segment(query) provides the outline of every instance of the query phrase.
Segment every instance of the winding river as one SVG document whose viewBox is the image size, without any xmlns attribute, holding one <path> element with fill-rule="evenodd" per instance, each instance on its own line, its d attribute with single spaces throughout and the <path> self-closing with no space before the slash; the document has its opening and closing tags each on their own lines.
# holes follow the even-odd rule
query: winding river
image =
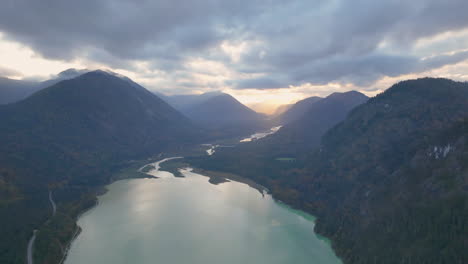
<svg viewBox="0 0 468 264">
<path fill-rule="evenodd" d="M 176 178 L 170 172 L 159 171 L 159 162 L 153 171 L 148 172 L 159 179 L 135 179 L 118 181 L 108 186 L 108 192 L 99 198 L 99 205 L 81 216 L 78 222 L 83 231 L 71 245 L 65 264 L 126 264 L 130 263 L 143 264 L 166 263 L 171 264 L 246 263 L 296 263 L 337 264 L 341 262 L 335 255 L 328 243 L 313 232 L 314 222 L 311 216 L 298 212 L 276 202 L 268 195 L 262 196 L 259 191 L 241 183 L 229 182 L 218 185 L 209 184 L 207 177 L 193 172 L 189 169 L 182 170 L 183 178 Z"/>
</svg>

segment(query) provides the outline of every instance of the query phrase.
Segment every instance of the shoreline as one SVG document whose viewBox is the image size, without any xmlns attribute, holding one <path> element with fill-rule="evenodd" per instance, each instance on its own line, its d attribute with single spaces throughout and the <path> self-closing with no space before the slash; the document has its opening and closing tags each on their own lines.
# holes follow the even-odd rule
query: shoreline
<svg viewBox="0 0 468 264">
<path fill-rule="evenodd" d="M 85 214 L 89 212 L 99 205 L 99 201 L 98 197 L 103 195 L 109 191 L 106 187 L 108 184 L 106 185 L 99 189 L 101 190 L 96 192 L 95 203 L 89 207 L 87 208 L 83 208 L 79 213 L 74 220 L 76 226 L 75 231 L 70 240 L 65 247 L 62 258 L 59 263 L 59 264 L 63 264 L 65 261 L 72 244 L 76 239 L 82 231 L 81 227 L 78 224 L 78 220 Z M 109 183 L 112 184 L 113 182 Z"/>
<path fill-rule="evenodd" d="M 194 167 L 190 167 L 194 173 L 210 178 L 209 183 L 216 185 L 227 182 L 232 181 L 243 183 L 248 185 L 248 186 L 257 190 L 264 196 L 265 195 L 264 190 L 273 199 L 275 203 L 286 208 L 291 211 L 295 214 L 304 218 L 309 221 L 312 221 L 314 224 L 314 232 L 319 240 L 320 240 L 327 244 L 332 250 L 336 257 L 340 260 L 342 264 L 344 263 L 342 258 L 338 255 L 332 239 L 329 238 L 323 234 L 320 233 L 316 228 L 319 218 L 316 216 L 304 210 L 299 207 L 291 205 L 279 199 L 267 188 L 261 185 L 250 179 L 232 173 L 217 171 L 212 171 Z M 214 182 L 210 181 L 215 178 Z"/>
<path fill-rule="evenodd" d="M 72 236 L 66 245 L 61 259 L 57 264 L 61 264 L 65 263 L 66 259 L 71 248 L 72 244 L 82 232 L 82 228 L 78 224 L 78 220 L 85 214 L 89 212 L 95 208 L 99 205 L 99 197 L 106 194 L 109 191 L 107 187 L 109 185 L 122 180 L 139 179 L 156 179 L 158 178 L 147 174 L 147 177 L 136 177 L 133 175 L 135 177 L 114 177 L 120 173 L 119 171 L 109 178 L 109 182 L 106 184 L 101 186 L 95 190 L 95 203 L 87 208 L 83 208 L 74 219 L 76 227 L 74 232 Z M 134 166 L 130 166 L 130 167 L 124 169 L 132 168 Z M 139 172 L 138 168 L 136 171 Z"/>
<path fill-rule="evenodd" d="M 67 256 L 72 244 L 76 239 L 82 231 L 81 227 L 77 225 L 77 227 L 71 239 L 67 245 L 66 245 L 63 256 L 59 264 L 63 264 L 66 259 Z"/>
<path fill-rule="evenodd" d="M 234 174 L 225 172 L 205 170 L 200 168 L 191 167 L 194 173 L 196 173 L 209 178 L 209 183 L 216 185 L 221 184 L 227 182 L 233 181 L 245 184 L 254 189 L 260 192 L 263 197 L 265 193 L 270 194 L 269 190 L 265 187 L 247 178 Z"/>
<path fill-rule="evenodd" d="M 227 182 L 233 181 L 245 184 L 252 188 L 258 190 L 263 196 L 270 193 L 269 189 L 261 185 L 250 179 L 241 176 L 236 174 L 218 171 L 207 170 L 195 167 L 184 161 L 183 156 L 181 161 L 177 161 L 172 164 L 167 164 L 167 162 L 174 160 L 174 158 L 170 158 L 162 162 L 162 160 L 159 164 L 165 163 L 164 165 L 160 165 L 157 169 L 171 173 L 176 177 L 186 177 L 179 170 L 190 168 L 193 172 L 209 178 L 209 183 L 216 185 L 221 184 Z M 176 157 L 180 159 L 181 157 Z"/>
<path fill-rule="evenodd" d="M 135 165 L 125 168 L 117 172 L 109 178 L 109 182 L 106 184 L 98 188 L 95 192 L 95 203 L 89 207 L 81 210 L 74 220 L 75 221 L 76 229 L 73 235 L 70 239 L 66 246 L 61 259 L 57 264 L 61 264 L 65 263 L 65 261 L 71 248 L 73 242 L 75 241 L 82 231 L 82 228 L 78 224 L 78 220 L 85 214 L 89 212 L 95 208 L 99 205 L 99 197 L 106 194 L 110 190 L 108 190 L 107 186 L 119 181 L 123 180 L 142 179 L 158 179 L 158 177 L 154 176 L 142 171 L 146 167 L 149 165 L 152 165 L 159 162 L 159 163 L 182 157 L 175 157 L 173 158 L 165 158 L 158 161 L 153 158 L 145 161 L 145 165 L 140 166 L 135 169 Z M 126 170 L 130 170 L 128 172 L 132 170 L 146 176 L 142 177 L 136 176 L 136 174 L 126 174 Z M 117 175 L 128 175 L 128 177 L 114 177 Z M 33 264 L 32 262 L 27 264 Z M 150 161 L 148 164 L 146 162 Z M 161 155 L 160 153 L 159 159 Z M 159 168 L 155 166 L 155 168 Z"/>
<path fill-rule="evenodd" d="M 284 207 L 293 213 L 309 221 L 313 222 L 314 226 L 314 232 L 318 239 L 327 244 L 332 250 L 335 256 L 343 263 L 343 261 L 337 254 L 332 240 L 316 231 L 316 227 L 318 218 L 304 210 L 292 206 L 276 198 L 270 190 L 250 179 L 235 174 L 224 172 L 206 170 L 190 166 L 183 166 L 175 169 L 181 174 L 180 170 L 189 169 L 193 172 L 202 176 L 209 178 L 208 182 L 211 184 L 216 185 L 232 181 L 245 184 L 252 188 L 257 190 L 263 197 L 267 194 L 279 205 Z M 130 177 L 118 178 L 111 178 L 110 182 L 102 187 L 101 191 L 96 193 L 96 202 L 91 206 L 82 210 L 75 219 L 76 229 L 72 237 L 65 248 L 63 256 L 59 264 L 64 264 L 73 243 L 82 232 L 82 228 L 78 225 L 78 221 L 82 216 L 98 206 L 99 204 L 99 197 L 107 193 L 108 191 L 107 186 L 121 180 L 146 179 L 159 179 L 157 177 L 142 171 L 141 170 L 149 165 L 153 165 L 154 169 L 169 172 L 175 177 L 178 177 L 172 172 L 173 168 L 170 170 L 165 170 L 159 165 L 166 162 L 177 159 L 183 159 L 183 157 L 170 157 L 168 158 L 164 158 L 158 161 L 152 161 L 135 170 L 140 173 L 149 176 L 147 177 L 133 177 L 129 174 Z M 184 163 L 182 164 L 189 165 L 188 163 Z"/>
<path fill-rule="evenodd" d="M 279 205 L 286 208 L 291 211 L 295 214 L 304 218 L 305 219 L 314 223 L 314 232 L 319 240 L 323 241 L 325 243 L 330 247 L 337 258 L 343 263 L 343 259 L 338 255 L 332 240 L 319 232 L 316 228 L 317 223 L 320 219 L 318 217 L 298 207 L 295 207 L 279 199 L 271 192 L 265 187 L 247 178 L 234 174 L 225 172 L 215 171 L 211 171 L 198 168 L 191 167 L 193 172 L 209 178 L 222 178 L 225 180 L 215 183 L 208 181 L 212 184 L 217 185 L 226 182 L 233 181 L 242 183 L 246 184 L 250 187 L 258 190 L 263 196 L 265 195 L 264 191 Z"/>
</svg>

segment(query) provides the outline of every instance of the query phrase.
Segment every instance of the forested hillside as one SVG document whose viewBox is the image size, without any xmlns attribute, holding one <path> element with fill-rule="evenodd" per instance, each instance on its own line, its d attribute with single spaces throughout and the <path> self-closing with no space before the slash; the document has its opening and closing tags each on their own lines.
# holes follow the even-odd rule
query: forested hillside
<svg viewBox="0 0 468 264">
<path fill-rule="evenodd" d="M 26 244 L 34 229 L 39 229 L 35 257 L 38 263 L 57 263 L 76 228 L 75 219 L 79 212 L 93 204 L 96 193 L 103 184 L 108 183 L 113 172 L 133 159 L 144 158 L 168 149 L 202 140 L 201 133 L 188 119 L 156 96 L 140 86 L 136 86 L 128 80 L 103 71 L 96 71 L 84 74 L 74 79 L 63 81 L 43 90 L 20 102 L 0 107 L 0 199 L 0 215 L 2 222 L 0 229 L 0 237 L 14 237 L 14 240 L 0 239 L 0 263 L 24 263 Z M 55 217 L 46 223 L 51 214 L 51 209 L 48 197 L 50 190 L 57 200 L 58 211 Z"/>
<path fill-rule="evenodd" d="M 280 160 L 253 152 L 257 157 L 253 162 L 248 153 L 231 152 L 227 149 L 220 150 L 217 154 L 205 159 L 193 159 L 192 163 L 207 169 L 233 172 L 251 178 L 268 187 L 276 198 L 319 216 L 316 230 L 330 238 L 339 256 L 347 263 L 467 263 L 468 213 L 468 147 L 467 142 L 468 84 L 442 79 L 427 78 L 398 83 L 382 94 L 355 108 L 346 119 L 325 134 L 319 148 L 313 149 L 291 161 Z"/>
</svg>

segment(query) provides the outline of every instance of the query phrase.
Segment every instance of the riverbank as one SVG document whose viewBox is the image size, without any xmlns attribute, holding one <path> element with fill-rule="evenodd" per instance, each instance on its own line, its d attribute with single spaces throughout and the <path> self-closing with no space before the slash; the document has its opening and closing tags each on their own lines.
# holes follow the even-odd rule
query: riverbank
<svg viewBox="0 0 468 264">
<path fill-rule="evenodd" d="M 104 194 L 109 190 L 105 189 L 107 185 L 119 180 L 133 178 L 155 178 L 151 176 L 137 171 L 141 166 L 160 159 L 161 154 L 145 159 L 128 161 L 121 163 L 126 165 L 118 166 L 110 170 L 109 176 L 106 176 L 107 180 L 101 184 L 84 186 L 75 184 L 69 185 L 56 186 L 44 198 L 47 199 L 51 207 L 51 215 L 41 224 L 36 227 L 37 231 L 33 250 L 34 252 L 31 256 L 35 264 L 56 263 L 62 263 L 66 259 L 66 255 L 69 247 L 73 241 L 80 233 L 80 228 L 77 224 L 77 221 L 81 215 L 93 209 L 97 204 L 99 196 Z"/>
</svg>

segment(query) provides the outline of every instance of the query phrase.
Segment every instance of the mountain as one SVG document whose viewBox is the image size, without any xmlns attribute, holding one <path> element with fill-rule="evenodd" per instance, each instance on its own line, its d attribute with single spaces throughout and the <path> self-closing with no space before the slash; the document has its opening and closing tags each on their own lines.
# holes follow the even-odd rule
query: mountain
<svg viewBox="0 0 468 264">
<path fill-rule="evenodd" d="M 29 134 L 39 129 L 48 133 L 38 133 L 35 138 L 44 137 L 55 141 L 64 138 L 63 143 L 73 146 L 79 143 L 80 146 L 87 145 L 94 148 L 109 144 L 114 148 L 118 147 L 125 148 L 131 146 L 148 148 L 161 137 L 164 137 L 156 144 L 168 144 L 165 133 L 177 135 L 182 133 L 175 131 L 180 128 L 189 127 L 189 122 L 185 117 L 162 100 L 142 87 L 123 79 L 102 71 L 95 71 L 80 76 L 72 80 L 64 81 L 38 92 L 24 101 L 5 108 L 4 113 L 8 113 L 2 125 L 9 131 L 13 127 L 16 134 L 23 132 Z M 128 149 L 122 151 L 115 149 L 114 154 L 128 152 Z M 153 131 L 158 131 L 157 135 Z"/>
<path fill-rule="evenodd" d="M 466 139 L 465 119 L 468 115 L 468 85 L 450 80 L 426 78 L 398 83 L 384 93 L 352 111 L 346 120 L 324 135 L 321 152 L 313 154 L 307 161 L 307 175 L 311 175 L 305 185 L 310 187 L 314 197 L 303 193 L 303 202 L 318 205 L 322 200 L 326 203 L 323 209 L 316 209 L 324 219 L 316 226 L 319 232 L 335 239 L 338 252 L 348 263 L 370 263 L 376 258 L 382 263 L 399 263 L 413 261 L 420 263 L 466 263 L 468 259 L 466 248 L 468 234 L 467 229 L 456 223 L 468 223 L 468 185 Z"/>
<path fill-rule="evenodd" d="M 38 82 L 30 81 L 17 80 L 1 77 L 0 78 L 0 104 L 6 104 L 18 101 L 25 98 L 41 88 Z"/>
<path fill-rule="evenodd" d="M 233 125 L 244 122 L 258 122 L 262 119 L 262 115 L 259 114 L 242 104 L 233 97 L 227 94 L 221 94 L 202 101 L 202 102 L 191 107 L 185 111 L 186 115 L 193 120 L 199 123 L 210 126 L 218 126 Z"/>
<path fill-rule="evenodd" d="M 166 96 L 160 97 L 165 100 L 171 105 L 178 110 L 182 112 L 184 112 L 195 106 L 200 104 L 205 101 L 213 97 L 223 94 L 222 92 L 206 92 L 208 93 L 198 94 L 180 95 Z M 159 94 L 156 95 L 160 96 Z"/>
<path fill-rule="evenodd" d="M 299 101 L 292 105 L 288 107 L 280 114 L 275 118 L 275 121 L 279 124 L 285 124 L 290 123 L 299 119 L 309 110 L 312 105 L 322 99 L 321 97 L 317 97 L 313 96 L 315 97 L 310 97 Z"/>
<path fill-rule="evenodd" d="M 36 263 L 52 263 L 62 256 L 62 251 L 77 228 L 74 220 L 81 211 L 94 203 L 96 192 L 108 183 L 115 171 L 131 160 L 145 158 L 186 144 L 199 143 L 203 138 L 200 133 L 187 118 L 155 95 L 130 80 L 102 71 L 93 71 L 72 79 L 63 81 L 44 89 L 17 103 L 0 106 L 0 215 L 2 222 L 0 229 L 0 263 L 24 263 L 24 251 L 33 229 L 39 229 L 36 245 L 35 257 Z M 50 206 L 48 200 L 48 191 L 52 191 L 57 202 L 57 213 L 53 218 L 46 222 L 50 215 Z M 15 237 L 14 242 L 6 238 Z"/>
<path fill-rule="evenodd" d="M 191 119 L 195 123 L 209 130 L 215 131 L 225 136 L 238 136 L 248 134 L 268 127 L 265 121 L 265 117 L 247 107 L 228 94 L 218 94 L 220 95 L 213 96 L 191 107 L 182 112 Z"/>
<path fill-rule="evenodd" d="M 297 103 L 276 120 L 283 120 L 286 122 L 278 132 L 268 137 L 261 140 L 255 144 L 250 144 L 242 147 L 252 149 L 248 152 L 257 152 L 257 156 L 263 156 L 259 153 L 268 153 L 269 156 L 290 156 L 294 157 L 304 152 L 319 146 L 322 136 L 331 128 L 343 120 L 353 108 L 367 101 L 368 97 L 361 93 L 353 91 L 342 93 L 334 93 L 324 98 L 314 97 L 308 98 Z"/>
<path fill-rule="evenodd" d="M 185 95 L 162 96 L 163 99 L 190 119 L 197 125 L 206 129 L 213 139 L 243 136 L 249 134 L 270 128 L 273 124 L 266 121 L 266 116 L 256 112 L 241 103 L 229 94 L 216 91 L 217 92 L 209 92 L 201 94 Z"/>
<path fill-rule="evenodd" d="M 22 155 L 40 154 L 48 145 L 48 151 L 56 151 L 51 155 L 66 153 L 86 153 L 91 160 L 96 153 L 107 153 L 107 158 L 117 159 L 130 158 L 153 153 L 159 149 L 165 148 L 176 142 L 184 142 L 196 130 L 188 119 L 152 93 L 132 82 L 102 71 L 94 71 L 82 75 L 74 79 L 63 81 L 40 91 L 20 102 L 0 108 L 1 125 L 1 136 L 5 141 L 0 148 L 2 154 L 13 153 L 17 156 Z M 43 159 L 43 155 L 38 155 L 31 158 Z"/>
<path fill-rule="evenodd" d="M 317 215 L 316 231 L 331 239 L 334 249 L 345 263 L 467 263 L 468 221 L 468 84 L 444 79 L 426 78 L 401 82 L 393 86 L 381 94 L 354 108 L 345 119 L 324 134 L 319 148 L 312 148 L 307 152 L 287 161 L 274 159 L 274 155 L 254 157 L 256 153 L 238 153 L 234 155 L 223 155 L 224 149 L 207 158 L 191 160 L 195 165 L 206 169 L 232 172 L 252 179 L 268 188 L 276 198 L 293 206 Z"/>
<path fill-rule="evenodd" d="M 45 81 L 41 82 L 35 81 L 21 80 L 17 80 L 1 77 L 0 78 L 0 105 L 3 104 L 13 103 L 22 100 L 36 92 L 40 90 L 50 86 L 60 81 L 69 79 L 74 78 L 88 71 L 86 70 L 69 69 L 60 73 L 52 79 Z"/>
<path fill-rule="evenodd" d="M 234 148 L 227 148 L 219 149 L 216 154 L 200 160 L 196 158 L 191 162 L 196 163 L 209 164 L 213 169 L 230 171 L 244 175 L 244 171 L 238 169 L 247 168 L 252 172 L 267 171 L 271 170 L 274 171 L 278 169 L 274 163 L 270 169 L 271 161 L 280 158 L 285 157 L 289 159 L 295 159 L 319 147 L 322 136 L 331 128 L 343 120 L 350 112 L 353 108 L 367 101 L 368 97 L 356 91 L 341 93 L 334 93 L 325 98 L 321 99 L 310 106 L 310 108 L 302 117 L 295 121 L 285 125 L 277 132 L 269 136 L 256 141 L 242 144 Z M 243 165 L 241 167 L 238 162 Z"/>
<path fill-rule="evenodd" d="M 90 70 L 86 69 L 80 69 L 70 68 L 68 69 L 63 71 L 59 73 L 53 78 L 50 79 L 53 80 L 66 80 L 78 77 L 79 76 L 88 72 L 90 72 Z"/>
<path fill-rule="evenodd" d="M 300 152 L 300 150 L 305 150 L 317 147 L 320 143 L 321 137 L 331 128 L 346 118 L 350 111 L 357 106 L 366 102 L 369 98 L 361 93 L 354 91 L 340 93 L 334 93 L 322 99 L 316 98 L 309 98 L 304 101 L 299 102 L 298 108 L 294 107 L 290 109 L 284 117 L 290 120 L 274 137 L 280 139 L 282 145 L 285 145 L 294 152 Z M 303 107 L 308 104 L 308 108 L 302 116 L 295 119 L 295 114 L 299 114 Z"/>
</svg>

